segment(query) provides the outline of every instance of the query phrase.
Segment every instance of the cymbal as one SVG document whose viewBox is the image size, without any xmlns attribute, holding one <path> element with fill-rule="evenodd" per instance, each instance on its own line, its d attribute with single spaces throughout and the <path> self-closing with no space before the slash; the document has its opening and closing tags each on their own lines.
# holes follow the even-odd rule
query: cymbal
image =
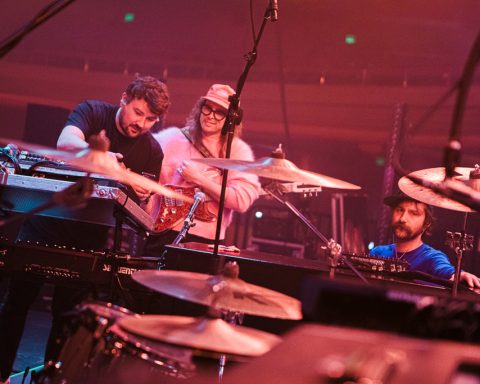
<svg viewBox="0 0 480 384">
<path fill-rule="evenodd" d="M 267 352 L 281 341 L 278 336 L 248 327 L 231 325 L 220 319 L 200 318 L 164 315 L 145 315 L 137 317 L 125 317 L 118 320 L 118 325 L 125 330 L 134 334 L 155 340 L 198 350 L 210 351 L 219 353 L 253 357 L 260 356 Z"/>
<path fill-rule="evenodd" d="M 221 169 L 225 169 L 250 173 L 263 177 L 284 182 L 298 182 L 327 188 L 348 189 L 354 190 L 361 189 L 359 186 L 337 179 L 327 176 L 303 170 L 299 168 L 289 160 L 282 158 L 268 157 L 264 157 L 254 161 L 211 158 L 191 159 L 194 161 L 216 167 Z"/>
<path fill-rule="evenodd" d="M 426 204 L 455 211 L 466 212 L 474 212 L 472 209 L 458 202 L 434 192 L 430 189 L 415 183 L 406 176 L 403 176 L 398 183 L 400 190 L 411 197 Z M 445 179 L 445 167 L 438 167 L 436 168 L 424 169 L 410 173 L 409 175 L 434 183 L 438 182 L 439 183 Z M 453 182 L 457 182 L 463 184 L 463 185 L 468 184 L 470 173 L 475 168 L 459 167 L 455 168 L 456 175 L 452 179 Z"/>
<path fill-rule="evenodd" d="M 164 187 L 157 182 L 124 168 L 113 158 L 104 151 L 88 148 L 77 151 L 63 151 L 45 146 L 30 143 L 18 140 L 14 140 L 6 138 L 0 138 L 0 143 L 10 144 L 14 144 L 20 149 L 26 150 L 43 156 L 49 159 L 54 160 L 62 161 L 69 165 L 89 173 L 104 175 L 122 183 L 130 185 L 137 185 L 158 194 L 193 203 L 192 199 L 182 194 L 179 194 L 168 188 Z"/>
<path fill-rule="evenodd" d="M 301 309 L 301 302 L 291 297 L 275 291 L 248 283 L 238 278 L 227 277 L 222 275 L 210 275 L 192 272 L 169 270 L 144 270 L 133 273 L 132 278 L 139 283 L 158 292 L 166 294 L 177 298 L 220 309 L 242 312 L 248 314 L 273 318 L 298 320 L 302 318 Z"/>
</svg>

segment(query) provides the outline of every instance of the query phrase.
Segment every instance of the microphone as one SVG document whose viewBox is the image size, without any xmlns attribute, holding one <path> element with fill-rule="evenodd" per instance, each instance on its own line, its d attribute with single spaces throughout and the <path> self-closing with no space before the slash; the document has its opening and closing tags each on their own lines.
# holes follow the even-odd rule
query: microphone
<svg viewBox="0 0 480 384">
<path fill-rule="evenodd" d="M 194 201 L 184 221 L 184 224 L 187 225 L 193 221 L 194 215 L 200 204 L 204 202 L 206 199 L 206 197 L 204 193 L 200 191 L 197 191 L 194 196 Z"/>
<path fill-rule="evenodd" d="M 270 0 L 270 18 L 272 22 L 274 22 L 278 21 L 278 0 Z"/>
</svg>

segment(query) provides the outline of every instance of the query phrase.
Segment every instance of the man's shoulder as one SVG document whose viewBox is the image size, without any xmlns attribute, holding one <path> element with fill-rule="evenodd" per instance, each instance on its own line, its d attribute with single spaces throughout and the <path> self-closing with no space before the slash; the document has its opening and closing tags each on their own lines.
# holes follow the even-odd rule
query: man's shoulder
<svg viewBox="0 0 480 384">
<path fill-rule="evenodd" d="M 446 255 L 444 252 L 429 245 L 425 243 L 423 243 L 419 249 L 420 252 L 425 253 L 432 255 L 436 254 L 441 255 Z"/>
<path fill-rule="evenodd" d="M 388 256 L 392 256 L 394 251 L 394 246 L 393 244 L 390 244 L 386 245 L 381 245 L 375 246 L 371 251 L 370 249 L 370 254 L 374 256 L 384 256 L 384 257 Z"/>
<path fill-rule="evenodd" d="M 109 111 L 116 110 L 118 107 L 110 103 L 100 100 L 85 100 L 78 104 L 77 108 L 82 108 L 80 109 L 88 108 L 94 111 Z"/>
</svg>

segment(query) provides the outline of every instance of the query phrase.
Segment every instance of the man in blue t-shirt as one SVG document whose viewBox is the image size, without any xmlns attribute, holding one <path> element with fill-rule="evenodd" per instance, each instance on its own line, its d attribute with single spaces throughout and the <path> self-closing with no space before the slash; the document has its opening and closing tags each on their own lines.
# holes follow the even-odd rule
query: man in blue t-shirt
<svg viewBox="0 0 480 384">
<path fill-rule="evenodd" d="M 424 233 L 428 232 L 433 222 L 433 216 L 431 207 L 404 194 L 389 196 L 384 199 L 384 203 L 392 208 L 392 227 L 394 235 L 395 243 L 387 245 L 378 246 L 372 249 L 370 255 L 407 261 L 410 265 L 410 270 L 414 270 L 426 273 L 433 276 L 453 281 L 454 277 L 455 269 L 446 254 L 429 246 L 423 242 L 422 237 Z M 480 280 L 477 276 L 461 270 L 460 277 L 460 281 L 465 283 L 472 288 L 480 288 Z"/>
</svg>

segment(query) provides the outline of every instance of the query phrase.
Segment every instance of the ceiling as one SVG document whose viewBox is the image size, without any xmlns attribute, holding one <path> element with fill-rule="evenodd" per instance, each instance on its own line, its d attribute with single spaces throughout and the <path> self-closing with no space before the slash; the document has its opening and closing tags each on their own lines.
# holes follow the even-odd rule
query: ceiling
<svg viewBox="0 0 480 384">
<path fill-rule="evenodd" d="M 322 76 L 328 83 L 380 83 L 401 84 L 404 80 L 419 83 L 444 83 L 450 77 L 458 75 L 479 30 L 480 20 L 480 2 L 476 0 L 402 0 L 279 0 L 279 20 L 275 23 L 267 22 L 258 49 L 258 58 L 249 80 L 276 81 L 317 83 Z M 268 1 L 249 0 L 143 0 L 139 2 L 123 0 L 83 0 L 74 2 L 26 37 L 17 48 L 7 56 L 5 60 L 21 60 L 70 67 L 82 67 L 86 63 L 93 69 L 112 71 L 162 71 L 167 68 L 170 76 L 197 77 L 213 74 L 217 77 L 237 79 L 244 65 L 243 56 L 253 49 L 252 26 L 250 22 L 250 3 L 256 32 L 259 30 Z M 47 1 L 25 0 L 21 2 L 4 2 L 0 19 L 0 36 L 7 36 L 28 21 Z M 356 36 L 356 45 L 345 44 L 346 35 Z M 133 14 L 133 22 L 124 22 L 125 14 Z"/>
</svg>

